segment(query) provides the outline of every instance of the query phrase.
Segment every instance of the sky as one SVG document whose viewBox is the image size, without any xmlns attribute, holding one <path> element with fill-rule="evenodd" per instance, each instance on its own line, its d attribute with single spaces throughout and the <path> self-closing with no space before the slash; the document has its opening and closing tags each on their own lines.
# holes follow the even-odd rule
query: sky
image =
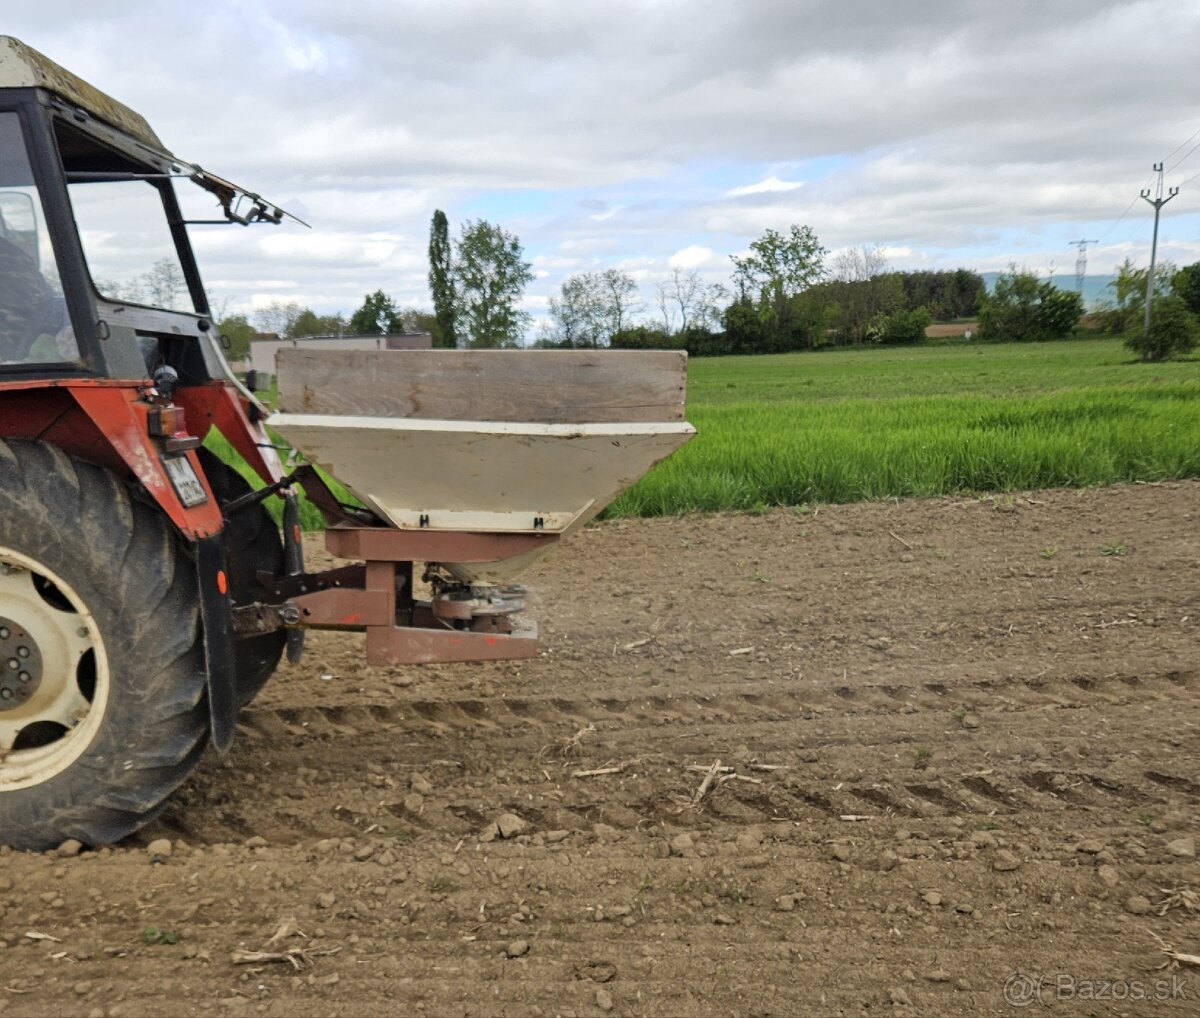
<svg viewBox="0 0 1200 1018">
<path fill-rule="evenodd" d="M 569 274 L 616 267 L 637 279 L 647 318 L 656 316 L 655 285 L 679 267 L 727 283 L 734 256 L 766 229 L 807 223 L 829 250 L 879 244 L 894 269 L 1021 267 L 1073 277 L 1077 239 L 1089 239 L 1088 272 L 1109 272 L 1126 257 L 1147 265 L 1153 211 L 1137 194 L 1153 184 L 1152 163 L 1164 161 L 1166 185 L 1182 189 L 1163 211 L 1158 255 L 1182 265 L 1200 260 L 1200 97 L 1195 90 L 1200 4 L 1098 0 L 735 0 L 492 0 L 475 4 L 458 0 L 237 0 L 23 4 L 8 0 L 3 28 L 144 115 L 172 152 L 277 201 L 313 226 L 197 227 L 193 239 L 207 285 L 225 311 L 249 311 L 278 300 L 349 314 L 377 287 L 406 305 L 430 306 L 426 276 L 429 217 L 441 207 L 455 232 L 466 219 L 485 218 L 518 235 L 536 276 L 523 301 L 536 320 Z"/>
</svg>

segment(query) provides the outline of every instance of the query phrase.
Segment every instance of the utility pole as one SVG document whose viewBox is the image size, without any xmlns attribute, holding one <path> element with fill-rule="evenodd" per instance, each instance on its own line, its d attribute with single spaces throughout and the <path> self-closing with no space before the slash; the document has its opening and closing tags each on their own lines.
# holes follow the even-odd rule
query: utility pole
<svg viewBox="0 0 1200 1018">
<path fill-rule="evenodd" d="M 1088 245 L 1099 244 L 1098 240 L 1081 239 L 1077 241 L 1068 242 L 1069 246 L 1075 246 L 1078 250 L 1075 267 L 1076 277 L 1076 290 L 1082 298 L 1087 266 L 1087 256 L 1086 251 Z"/>
<path fill-rule="evenodd" d="M 1154 207 L 1154 222 L 1151 257 L 1146 289 L 1144 323 L 1144 330 L 1148 332 L 1151 320 L 1151 308 L 1155 276 L 1157 240 L 1160 212 L 1163 206 L 1179 193 L 1179 187 L 1171 187 L 1165 198 L 1163 195 L 1163 163 L 1154 163 L 1153 168 L 1157 175 L 1156 197 L 1151 201 L 1149 189 L 1143 189 L 1139 195 Z"/>
</svg>

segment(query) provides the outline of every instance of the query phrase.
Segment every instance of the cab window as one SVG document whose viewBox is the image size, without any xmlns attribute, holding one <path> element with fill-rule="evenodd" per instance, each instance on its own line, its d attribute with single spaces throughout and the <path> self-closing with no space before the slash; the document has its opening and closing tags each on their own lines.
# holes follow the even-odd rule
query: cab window
<svg viewBox="0 0 1200 1018">
<path fill-rule="evenodd" d="M 71 326 L 40 197 L 25 145 L 17 112 L 0 112 L 0 364 L 74 364 L 80 359 L 77 343 Z"/>
</svg>

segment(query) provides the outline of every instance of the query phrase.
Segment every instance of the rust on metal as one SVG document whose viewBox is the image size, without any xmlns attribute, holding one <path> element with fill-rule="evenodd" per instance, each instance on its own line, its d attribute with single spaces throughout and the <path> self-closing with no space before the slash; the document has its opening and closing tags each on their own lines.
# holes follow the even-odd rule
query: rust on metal
<svg viewBox="0 0 1200 1018">
<path fill-rule="evenodd" d="M 316 591 L 293 598 L 292 602 L 300 608 L 303 625 L 310 628 L 357 630 L 376 628 L 391 628 L 394 618 L 386 592 L 342 587 Z"/>
<path fill-rule="evenodd" d="M 335 557 L 373 561 L 408 561 L 470 563 L 498 561 L 541 548 L 560 539 L 557 533 L 487 532 L 467 532 L 351 527 L 334 526 L 326 529 L 326 547 Z"/>
<path fill-rule="evenodd" d="M 535 657 L 539 651 L 536 631 L 518 635 L 495 634 L 456 630 L 396 627 L 389 630 L 369 629 L 366 641 L 367 664 L 378 666 L 456 662 L 523 659 Z"/>
</svg>

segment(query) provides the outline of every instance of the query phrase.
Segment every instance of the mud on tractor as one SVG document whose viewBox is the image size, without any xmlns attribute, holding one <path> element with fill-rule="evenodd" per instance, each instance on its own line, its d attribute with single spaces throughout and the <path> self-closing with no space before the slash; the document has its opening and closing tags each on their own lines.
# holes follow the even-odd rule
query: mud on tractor
<svg viewBox="0 0 1200 1018">
<path fill-rule="evenodd" d="M 519 621 L 524 599 L 513 578 L 693 433 L 683 420 L 684 356 L 674 353 L 451 351 L 286 351 L 278 360 L 279 412 L 274 414 L 229 370 L 189 240 L 191 226 L 280 224 L 292 217 L 276 205 L 171 153 L 141 117 L 15 39 L 0 37 L 0 844 L 39 850 L 73 838 L 90 845 L 120 839 L 154 817 L 211 743 L 221 753 L 233 743 L 236 718 L 287 656 L 299 661 L 306 627 L 363 631 L 368 664 L 519 658 L 537 653 L 536 632 Z M 327 549 L 350 564 L 312 573 L 304 566 L 298 503 L 301 489 L 325 517 Z M 204 444 L 218 431 L 262 485 L 254 488 Z M 338 498 L 316 466 L 324 467 L 358 498 Z"/>
</svg>

